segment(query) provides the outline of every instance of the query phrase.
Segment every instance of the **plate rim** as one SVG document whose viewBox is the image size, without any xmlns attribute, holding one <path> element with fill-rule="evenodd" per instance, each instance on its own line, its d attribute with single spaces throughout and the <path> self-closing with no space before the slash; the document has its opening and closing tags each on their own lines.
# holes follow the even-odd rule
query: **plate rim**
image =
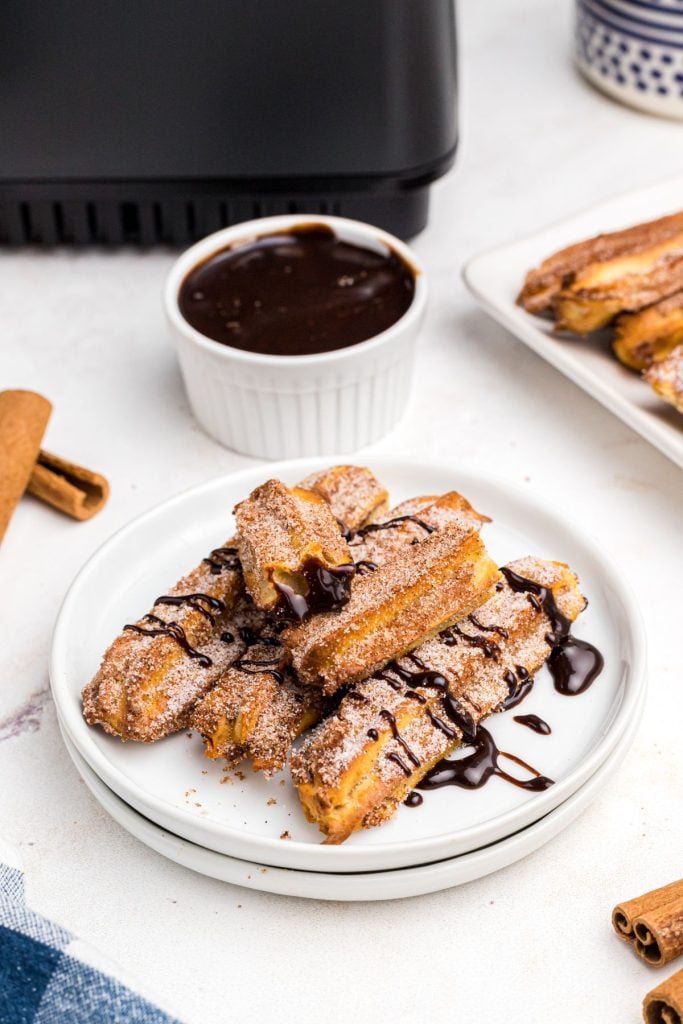
<svg viewBox="0 0 683 1024">
<path fill-rule="evenodd" d="M 260 864 L 213 851 L 166 830 L 137 811 L 106 785 L 75 748 L 72 741 L 62 733 L 66 749 L 77 771 L 95 800 L 117 824 L 149 849 L 178 865 L 225 883 L 258 891 L 307 899 L 379 902 L 422 895 L 454 887 L 486 876 L 522 860 L 564 831 L 592 802 L 613 777 L 631 749 L 641 719 L 635 715 L 616 747 L 587 782 L 547 814 L 515 833 L 478 849 L 434 862 L 384 870 L 343 874 L 322 872 Z M 220 864 L 254 869 L 256 876 L 239 879 L 222 877 L 190 862 L 198 855 L 206 865 Z M 415 891 L 399 893 L 380 891 L 383 884 L 399 881 L 418 881 L 434 875 L 436 883 L 421 886 Z M 449 867 L 474 865 L 481 861 L 485 867 L 458 879 L 448 878 Z M 331 885 L 335 891 L 325 893 L 302 891 L 301 882 Z M 368 892 L 356 894 L 346 891 L 367 881 L 373 886 Z M 103 789 L 106 799 L 119 806 L 120 816 L 114 814 L 98 795 Z M 162 849 L 163 845 L 189 851 L 185 857 L 174 856 Z M 143 831 L 158 838 L 158 843 L 149 842 L 141 835 Z M 259 868 L 267 868 L 268 881 L 277 883 L 264 885 L 266 876 Z M 640 711 L 645 702 L 645 691 L 640 696 Z M 295 880 L 298 891 L 293 891 L 290 883 Z M 496 853 L 504 855 L 501 862 L 496 861 Z M 125 821 L 139 826 L 134 831 Z M 505 855 L 511 850 L 515 851 L 510 858 Z M 88 775 L 83 774 L 83 765 Z"/>
<path fill-rule="evenodd" d="M 683 187 L 683 174 L 679 173 L 636 189 L 627 190 L 574 212 L 532 232 L 500 245 L 491 247 L 470 257 L 461 267 L 461 277 L 470 293 L 484 310 L 511 333 L 638 434 L 655 447 L 676 465 L 683 469 L 683 434 L 679 444 L 659 429 L 657 419 L 591 372 L 590 367 L 574 356 L 569 345 L 566 350 L 549 346 L 545 334 L 531 319 L 522 321 L 516 318 L 517 308 L 514 299 L 503 299 L 480 284 L 476 278 L 484 277 L 487 264 L 491 258 L 498 258 L 545 235 L 567 227 L 576 220 L 632 198 L 654 193 L 661 188 Z"/>
<path fill-rule="evenodd" d="M 349 872 L 360 862 L 376 863 L 387 857 L 403 863 L 429 860 L 431 848 L 452 846 L 455 837 L 481 830 L 482 824 L 416 840 L 382 842 L 366 847 L 329 846 L 292 840 L 285 845 L 277 838 L 240 833 L 234 828 L 194 816 L 184 808 L 176 807 L 139 787 L 103 754 L 78 710 L 72 715 L 66 666 L 69 618 L 79 592 L 102 556 L 142 524 L 178 504 L 224 486 L 238 486 L 242 480 L 253 480 L 266 468 L 261 464 L 207 480 L 152 506 L 119 529 L 93 552 L 74 578 L 63 599 L 53 631 L 49 668 L 51 690 L 60 718 L 72 742 L 89 765 L 108 787 L 158 824 L 161 818 L 177 822 L 172 831 L 184 830 L 184 838 L 194 842 L 188 831 L 205 833 L 204 846 L 211 841 L 235 847 L 235 857 L 247 848 L 259 848 L 258 858 L 273 865 L 293 867 L 312 859 L 321 861 L 330 871 Z M 579 541 L 598 565 L 607 570 L 621 601 L 633 656 L 624 697 L 607 731 L 577 768 L 545 793 L 536 794 L 532 801 L 497 816 L 499 837 L 523 827 L 511 819 L 541 817 L 586 782 L 612 750 L 637 709 L 639 698 L 645 691 L 647 646 L 643 617 L 630 586 L 618 568 L 589 535 L 579 535 Z M 500 476 L 457 466 L 456 460 L 377 455 L 369 458 L 381 476 L 383 467 L 400 473 L 413 467 L 451 473 L 498 488 L 544 514 L 571 537 L 578 536 L 571 523 L 540 495 Z M 280 475 L 309 473 L 322 466 L 335 464 L 334 458 L 324 456 L 268 463 L 268 471 Z"/>
</svg>

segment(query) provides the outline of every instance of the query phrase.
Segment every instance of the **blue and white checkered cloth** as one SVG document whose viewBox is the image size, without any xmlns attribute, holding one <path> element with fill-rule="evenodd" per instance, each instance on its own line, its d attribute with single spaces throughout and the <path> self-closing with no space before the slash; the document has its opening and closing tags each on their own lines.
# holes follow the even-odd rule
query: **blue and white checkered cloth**
<svg viewBox="0 0 683 1024">
<path fill-rule="evenodd" d="M 120 970 L 110 963 L 103 964 L 101 956 L 66 930 L 26 908 L 23 872 L 14 851 L 0 844 L 0 1024 L 181 1024 L 177 1020 L 154 1005 L 122 979 Z"/>
</svg>

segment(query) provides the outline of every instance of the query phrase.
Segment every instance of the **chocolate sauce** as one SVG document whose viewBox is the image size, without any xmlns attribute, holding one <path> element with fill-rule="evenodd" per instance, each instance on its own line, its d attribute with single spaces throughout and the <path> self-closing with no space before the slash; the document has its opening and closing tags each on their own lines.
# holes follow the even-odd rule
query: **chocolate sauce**
<svg viewBox="0 0 683 1024">
<path fill-rule="evenodd" d="M 359 575 L 365 575 L 376 570 L 378 568 L 378 564 L 369 560 L 361 560 L 356 563 L 356 570 Z"/>
<path fill-rule="evenodd" d="M 267 234 L 238 243 L 216 253 L 190 271 L 179 289 L 178 304 L 184 319 L 201 334 L 221 344 L 246 351 L 277 356 L 308 355 L 342 349 L 376 336 L 400 319 L 412 303 L 415 287 L 415 272 L 395 251 L 379 242 L 371 248 L 341 240 L 328 225 L 313 223 L 277 233 Z"/>
<path fill-rule="evenodd" d="M 502 572 L 511 588 L 517 592 L 524 592 L 536 598 L 539 609 L 543 610 L 550 621 L 551 632 L 546 635 L 546 640 L 553 649 L 548 660 L 548 665 L 556 690 L 564 695 L 577 695 L 587 690 L 600 673 L 604 665 L 603 656 L 592 644 L 574 637 L 570 634 L 571 622 L 557 607 L 552 590 L 523 577 L 506 567 L 502 567 Z"/>
<path fill-rule="evenodd" d="M 543 720 L 535 714 L 529 714 L 525 715 L 513 716 L 513 720 L 518 723 L 529 728 L 533 731 L 541 735 L 550 735 L 552 731 L 548 723 Z"/>
<path fill-rule="evenodd" d="M 405 806 L 413 808 L 420 806 L 423 802 L 423 797 L 417 791 L 413 790 L 408 795 L 403 802 Z"/>
<path fill-rule="evenodd" d="M 280 663 L 281 657 L 268 660 L 246 659 L 239 659 L 234 662 L 232 666 L 248 674 L 258 674 L 265 672 L 273 676 L 277 682 L 283 682 L 284 678 L 283 674 L 279 671 L 271 667 Z"/>
<path fill-rule="evenodd" d="M 410 777 L 412 773 L 411 770 L 399 754 L 392 752 L 387 755 L 387 759 L 398 765 L 407 777 Z"/>
<path fill-rule="evenodd" d="M 500 647 L 495 641 L 482 637 L 463 632 L 461 628 L 457 625 L 453 625 L 439 634 L 447 646 L 456 646 L 460 638 L 471 646 L 479 648 L 483 651 L 485 657 L 490 658 L 497 659 L 500 652 Z"/>
<path fill-rule="evenodd" d="M 404 668 L 397 662 L 391 662 L 384 671 L 378 674 L 396 690 L 401 689 L 401 683 L 387 675 L 388 671 L 395 673 L 403 683 L 408 683 L 411 688 L 422 687 L 435 689 L 440 692 L 445 710 L 448 716 L 462 733 L 465 739 L 473 738 L 477 730 L 477 725 L 473 718 L 463 705 L 449 693 L 448 682 L 445 677 L 436 671 L 428 670 L 420 659 L 413 655 L 407 655 L 419 667 L 419 671 L 412 671 Z"/>
<path fill-rule="evenodd" d="M 548 666 L 556 690 L 563 695 L 576 696 L 589 688 L 604 666 L 604 660 L 600 652 L 592 644 L 569 635 L 554 648 L 548 660 Z"/>
<path fill-rule="evenodd" d="M 394 691 L 398 692 L 402 687 L 402 682 L 394 678 L 387 674 L 387 670 L 383 670 L 377 673 L 377 676 L 385 681 Z M 387 669 L 392 669 L 394 665 L 390 665 Z"/>
<path fill-rule="evenodd" d="M 479 789 L 494 775 L 519 788 L 536 792 L 545 790 L 555 783 L 552 780 L 542 775 L 525 762 L 515 756 L 499 750 L 489 731 L 480 725 L 475 740 L 468 745 L 473 747 L 472 753 L 458 759 L 443 759 L 425 774 L 417 785 L 419 790 L 430 790 L 449 785 L 453 785 L 468 789 Z M 499 764 L 499 757 L 505 757 L 513 761 L 530 772 L 533 777 L 526 780 L 518 779 L 503 770 Z"/>
<path fill-rule="evenodd" d="M 210 657 L 200 652 L 190 645 L 184 630 L 179 624 L 174 622 L 166 623 L 158 617 L 152 614 L 146 614 L 142 619 L 155 625 L 151 628 L 142 627 L 135 624 L 124 624 L 124 630 L 133 631 L 144 636 L 167 636 L 173 639 L 183 650 L 188 656 L 196 660 L 203 667 L 210 667 L 213 663 Z"/>
<path fill-rule="evenodd" d="M 257 633 L 249 626 L 239 627 L 238 631 L 240 638 L 244 644 L 248 647 L 255 645 L 260 639 Z"/>
<path fill-rule="evenodd" d="M 214 625 L 215 619 L 213 612 L 221 612 L 225 610 L 225 603 L 219 599 L 203 593 L 193 593 L 185 595 L 163 595 L 157 598 L 153 604 L 157 605 L 161 604 L 165 605 L 180 606 L 187 604 L 206 618 Z"/>
<path fill-rule="evenodd" d="M 434 533 L 436 528 L 428 524 L 415 515 L 402 515 L 380 523 L 370 523 L 360 528 L 353 537 L 363 537 L 370 533 L 377 532 L 392 528 L 397 526 L 404 522 L 411 521 L 423 529 L 429 534 Z"/>
<path fill-rule="evenodd" d="M 476 627 L 485 632 L 493 632 L 500 636 L 503 639 L 507 639 L 509 635 L 508 631 L 502 627 L 494 624 L 490 625 L 486 625 L 481 622 L 473 612 L 472 614 L 468 615 L 468 620 Z"/>
<path fill-rule="evenodd" d="M 379 734 L 377 730 L 372 728 L 367 731 L 367 735 L 371 740 L 375 741 L 379 738 Z"/>
<path fill-rule="evenodd" d="M 348 541 L 352 538 L 353 534 L 349 528 L 341 519 L 337 518 L 336 520 L 343 538 Z"/>
<path fill-rule="evenodd" d="M 226 630 L 220 634 L 220 640 L 225 643 L 230 644 L 234 642 L 235 638 L 234 634 Z"/>
<path fill-rule="evenodd" d="M 550 622 L 552 632 L 547 635 L 546 639 L 550 646 L 555 646 L 565 637 L 569 635 L 571 624 L 570 620 L 558 609 L 552 590 L 524 577 L 519 575 L 509 568 L 505 566 L 500 569 L 512 590 L 518 593 L 525 593 L 532 595 L 538 599 L 534 604 L 535 609 L 544 611 Z"/>
<path fill-rule="evenodd" d="M 409 699 L 412 699 L 423 706 L 426 702 L 426 698 L 415 690 L 410 689 L 405 692 L 404 696 Z"/>
<path fill-rule="evenodd" d="M 511 670 L 507 670 L 502 679 L 508 684 L 508 695 L 500 705 L 498 710 L 505 711 L 517 706 L 526 698 L 533 688 L 535 680 L 529 674 L 525 667 L 521 665 L 515 666 L 516 675 Z"/>
<path fill-rule="evenodd" d="M 386 709 L 380 710 L 380 717 L 384 718 L 389 724 L 393 737 L 400 745 L 410 762 L 417 768 L 421 767 L 421 762 L 409 746 L 400 733 L 394 715 Z"/>
<path fill-rule="evenodd" d="M 434 727 L 438 729 L 451 740 L 456 738 L 456 732 L 452 729 L 428 708 L 426 713 Z"/>
<path fill-rule="evenodd" d="M 241 570 L 241 564 L 238 557 L 238 549 L 234 547 L 222 547 L 213 549 L 208 557 L 204 558 L 203 562 L 209 565 L 210 571 L 212 575 L 218 575 L 224 571 L 237 571 Z"/>
<path fill-rule="evenodd" d="M 281 603 L 277 611 L 286 618 L 302 620 L 310 614 L 339 609 L 347 603 L 351 595 L 351 582 L 357 570 L 356 564 L 350 563 L 331 568 L 325 567 L 311 560 L 303 569 L 301 573 L 306 582 L 307 592 L 302 594 L 294 590 L 294 588 L 280 581 L 273 581 L 273 585 L 280 595 Z"/>
</svg>

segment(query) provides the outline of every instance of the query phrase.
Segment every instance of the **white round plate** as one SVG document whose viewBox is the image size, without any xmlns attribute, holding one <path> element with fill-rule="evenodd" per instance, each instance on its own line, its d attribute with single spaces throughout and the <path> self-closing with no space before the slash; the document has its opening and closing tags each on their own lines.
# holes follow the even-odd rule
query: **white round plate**
<svg viewBox="0 0 683 1024">
<path fill-rule="evenodd" d="M 635 716 L 612 752 L 587 782 L 563 803 L 541 819 L 511 836 L 484 848 L 435 863 L 385 871 L 346 874 L 313 872 L 279 868 L 238 859 L 203 848 L 164 830 L 138 813 L 113 793 L 84 761 L 64 734 L 65 745 L 77 769 L 94 797 L 116 822 L 146 845 L 171 861 L 218 880 L 261 891 L 283 895 L 326 900 L 361 901 L 378 901 L 423 895 L 456 886 L 486 876 L 523 858 L 542 846 L 569 825 L 588 805 L 609 780 L 629 750 L 638 722 Z"/>
<path fill-rule="evenodd" d="M 640 616 L 627 587 L 600 549 L 527 491 L 485 476 L 459 471 L 457 466 L 375 457 L 371 467 L 390 490 L 393 503 L 412 495 L 458 489 L 495 522 L 485 527 L 486 546 L 500 564 L 528 553 L 566 561 L 578 572 L 591 605 L 577 623 L 576 634 L 597 644 L 605 658 L 605 669 L 589 691 L 573 699 L 557 694 L 545 669 L 523 706 L 523 713 L 536 712 L 552 726 L 552 736 L 539 736 L 513 721 L 513 713 L 493 716 L 487 723 L 501 749 L 511 751 L 556 781 L 544 793 L 531 793 L 494 778 L 481 790 L 444 789 L 428 793 L 419 809 L 402 808 L 393 820 L 380 828 L 356 833 L 342 847 L 322 846 L 317 828 L 306 822 L 286 772 L 270 781 L 249 771 L 225 774 L 220 764 L 205 760 L 200 737 L 182 732 L 152 745 L 123 743 L 85 724 L 81 714 L 80 690 L 97 669 L 102 652 L 124 624 L 147 610 L 153 598 L 232 532 L 231 508 L 269 475 L 294 483 L 329 460 L 306 460 L 262 466 L 208 483 L 159 505 L 118 532 L 84 566 L 66 596 L 55 630 L 51 660 L 51 680 L 56 706 L 70 740 L 104 783 L 144 816 L 179 836 L 219 853 L 281 867 L 328 872 L 372 871 L 430 862 L 474 850 L 512 834 L 548 813 L 585 783 L 614 748 L 635 714 L 644 683 L 645 644 Z"/>
</svg>

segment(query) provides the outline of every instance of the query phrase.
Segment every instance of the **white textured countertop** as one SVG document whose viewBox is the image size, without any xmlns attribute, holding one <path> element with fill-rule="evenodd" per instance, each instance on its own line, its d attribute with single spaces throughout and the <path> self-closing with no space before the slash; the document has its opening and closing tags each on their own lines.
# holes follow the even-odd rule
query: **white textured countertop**
<svg viewBox="0 0 683 1024">
<path fill-rule="evenodd" d="M 22 850 L 30 902 L 140 975 L 190 1024 L 206 1021 L 392 1021 L 614 1022 L 636 1024 L 644 992 L 664 978 L 643 966 L 612 936 L 608 917 L 614 902 L 683 875 L 683 689 L 680 684 L 680 514 L 683 474 L 644 441 L 480 312 L 460 284 L 459 268 L 472 253 L 531 231 L 613 194 L 683 170 L 683 126 L 634 113 L 605 99 L 580 79 L 570 64 L 570 4 L 546 0 L 468 0 L 460 4 L 462 141 L 455 170 L 435 188 L 430 226 L 415 244 L 431 278 L 432 294 L 412 402 L 402 423 L 376 450 L 452 457 L 458 464 L 502 474 L 553 500 L 620 563 L 642 602 L 650 643 L 649 703 L 631 754 L 595 803 L 565 832 L 528 859 L 480 881 L 432 896 L 381 904 L 328 904 L 264 895 L 221 884 L 175 866 L 145 848 L 109 819 L 88 793 L 63 749 L 48 691 L 47 662 L 52 624 L 68 583 L 92 550 L 130 518 L 177 491 L 249 463 L 205 438 L 189 415 L 160 308 L 160 290 L 172 253 L 4 251 L 0 256 L 0 385 L 43 391 L 55 404 L 45 446 L 105 473 L 113 486 L 107 510 L 88 524 L 74 524 L 28 498 L 21 503 L 0 551 L 1 632 L 0 741 L 0 833 Z"/>
</svg>

